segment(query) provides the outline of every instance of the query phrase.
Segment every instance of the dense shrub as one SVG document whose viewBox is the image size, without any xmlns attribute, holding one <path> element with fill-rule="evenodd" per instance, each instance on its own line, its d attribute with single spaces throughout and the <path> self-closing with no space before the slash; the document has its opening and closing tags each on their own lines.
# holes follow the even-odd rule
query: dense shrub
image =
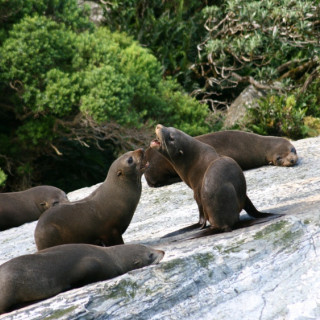
<svg viewBox="0 0 320 320">
<path fill-rule="evenodd" d="M 4 116 L 0 121 L 1 132 L 5 138 L 0 140 L 0 148 L 4 156 L 0 160 L 0 166 L 5 170 L 10 165 L 13 169 L 8 177 L 8 182 L 13 177 L 23 179 L 23 186 L 39 181 L 43 183 L 49 180 L 42 168 L 48 166 L 39 162 L 39 158 L 49 160 L 48 154 L 69 157 L 75 152 L 81 157 L 79 150 L 75 145 L 67 142 L 75 140 L 84 146 L 101 149 L 105 148 L 115 155 L 119 152 L 148 143 L 146 139 L 156 123 L 161 122 L 179 127 L 191 134 L 207 133 L 208 127 L 205 121 L 207 110 L 196 101 L 187 96 L 174 80 L 162 80 L 162 66 L 153 55 L 124 33 L 112 32 L 107 28 L 95 28 L 88 23 L 85 31 L 70 21 L 63 21 L 57 14 L 53 20 L 51 16 L 41 16 L 35 13 L 26 16 L 13 25 L 0 49 L 0 89 L 4 99 L 2 104 Z M 102 169 L 106 171 L 106 164 Z M 100 181 L 103 177 L 96 178 Z"/>
<path fill-rule="evenodd" d="M 270 94 L 267 98 L 260 100 L 258 107 L 249 109 L 249 114 L 251 119 L 248 123 L 247 127 L 253 131 L 263 135 L 277 135 L 290 137 L 296 139 L 304 137 L 308 129 L 303 125 L 303 119 L 305 116 L 307 108 L 300 108 L 297 104 L 295 97 L 293 95 L 287 96 L 279 96 Z"/>
<path fill-rule="evenodd" d="M 247 127 L 256 133 L 274 135 L 286 136 L 294 139 L 303 138 L 310 135 L 314 135 L 314 129 L 312 126 L 313 122 L 318 123 L 320 116 L 320 81 L 318 77 L 304 92 L 301 88 L 292 90 L 288 93 L 282 93 L 281 95 L 275 92 L 269 94 L 267 97 L 260 100 L 257 107 L 251 108 L 248 109 L 248 114 Z M 306 78 L 310 77 L 306 74 Z"/>
<path fill-rule="evenodd" d="M 199 41 L 205 34 L 205 30 L 203 27 L 204 20 L 201 10 L 211 1 L 187 0 L 189 1 L 177 0 L 149 0 L 151 1 L 139 0 L 135 1 L 129 0 L 112 0 L 107 2 L 103 2 L 104 16 L 105 17 L 104 24 L 114 31 L 124 31 L 132 36 L 139 41 L 142 46 L 148 47 L 161 63 L 164 76 L 172 76 L 178 80 L 189 93 L 199 86 L 194 78 L 195 74 L 190 70 L 190 66 L 195 62 L 197 55 L 197 45 Z M 216 3 L 222 2 L 220 1 L 213 1 Z"/>
<path fill-rule="evenodd" d="M 320 107 L 316 81 L 319 76 L 319 33 L 320 6 L 318 1 L 295 1 L 287 0 L 271 1 L 239 0 L 217 1 L 170 1 L 154 0 L 150 1 L 112 0 L 104 3 L 106 24 L 114 30 L 124 30 L 132 35 L 142 44 L 150 48 L 164 66 L 164 75 L 170 74 L 177 78 L 187 91 L 203 102 L 208 104 L 210 109 L 214 111 L 208 118 L 212 127 L 219 130 L 223 125 L 223 113 L 248 84 L 267 90 L 274 101 L 270 102 L 269 109 L 285 106 L 286 97 L 294 96 L 297 112 L 302 115 L 304 109 L 306 116 L 318 117 Z M 294 136 L 303 136 L 308 133 L 300 116 L 290 116 L 295 121 L 296 135 L 290 129 L 285 132 Z M 250 127 L 258 132 L 266 132 L 264 123 L 257 120 L 262 119 L 266 105 L 261 111 Z M 279 126 L 270 130 L 275 134 L 285 134 Z M 287 116 L 282 112 L 284 123 Z"/>
<path fill-rule="evenodd" d="M 244 86 L 250 83 L 258 87 L 268 89 L 275 88 L 274 81 L 279 81 L 284 83 L 287 90 L 293 89 L 298 81 L 302 79 L 305 74 L 311 74 L 319 64 L 320 45 L 318 41 L 320 33 L 319 26 L 320 7 L 312 0 L 302 1 L 281 0 L 277 1 L 268 0 L 264 1 L 227 0 L 221 5 L 208 6 L 202 11 L 206 20 L 205 27 L 207 31 L 206 37 L 203 42 L 198 44 L 199 58 L 193 69 L 205 80 L 205 85 L 198 92 L 199 97 L 206 96 L 214 106 L 231 103 Z"/>
</svg>

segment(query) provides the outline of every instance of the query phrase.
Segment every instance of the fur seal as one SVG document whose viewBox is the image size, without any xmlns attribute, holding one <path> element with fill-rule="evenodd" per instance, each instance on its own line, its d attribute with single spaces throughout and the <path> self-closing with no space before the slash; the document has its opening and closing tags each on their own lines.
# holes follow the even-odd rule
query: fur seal
<svg viewBox="0 0 320 320">
<path fill-rule="evenodd" d="M 258 211 L 251 202 L 246 193 L 246 181 L 243 173 L 236 161 L 229 157 L 225 156 L 220 156 L 213 147 L 195 139 L 183 132 L 172 127 L 168 128 L 158 124 L 155 129 L 157 138 L 150 143 L 151 148 L 156 149 L 170 161 L 176 171 L 184 182 L 193 190 L 195 199 L 198 205 L 199 211 L 199 222 L 197 225 L 204 229 L 208 220 L 210 224 L 210 228 L 201 233 L 196 237 L 228 231 L 242 226 L 255 224 L 251 222 L 240 223 L 240 213 L 243 208 L 251 217 L 260 218 L 275 217 L 280 216 L 269 213 L 263 213 Z"/>
<path fill-rule="evenodd" d="M 0 314 L 7 312 L 33 302 L 51 297 L 61 292 L 95 282 L 110 279 L 123 274 L 131 270 L 141 268 L 149 265 L 158 263 L 164 256 L 164 252 L 160 250 L 156 250 L 146 246 L 138 244 L 121 245 L 107 248 L 86 244 L 65 244 L 40 251 L 34 254 L 24 255 L 10 260 L 0 266 Z"/>
<path fill-rule="evenodd" d="M 244 171 L 270 164 L 277 166 L 292 166 L 296 164 L 298 159 L 297 153 L 295 147 L 285 138 L 270 136 L 264 136 L 248 132 L 233 130 L 216 132 L 195 137 L 195 139 L 214 147 L 218 154 L 230 157 L 236 161 Z M 147 148 L 145 156 L 146 160 L 150 164 L 148 168 L 145 172 L 145 177 L 147 182 L 150 187 L 159 187 L 182 181 L 171 165 L 160 153 L 153 149 Z"/>
<path fill-rule="evenodd" d="M 132 218 L 140 198 L 142 189 L 141 182 L 141 178 L 145 167 L 143 163 L 144 153 L 143 148 L 138 150 L 127 152 L 114 161 L 110 167 L 105 181 L 90 195 L 84 199 L 66 204 L 62 204 L 51 208 L 44 213 L 40 218 L 35 229 L 35 240 L 38 250 L 40 250 L 57 245 L 68 243 L 83 243 L 96 244 L 108 246 L 123 244 L 122 234 L 125 232 Z"/>
<path fill-rule="evenodd" d="M 16 192 L 0 193 L 0 230 L 5 230 L 10 228 L 19 226 L 25 223 L 37 220 L 44 211 L 60 203 L 65 203 L 69 202 L 68 198 L 64 191 L 52 186 L 38 186 L 22 191 Z"/>
</svg>

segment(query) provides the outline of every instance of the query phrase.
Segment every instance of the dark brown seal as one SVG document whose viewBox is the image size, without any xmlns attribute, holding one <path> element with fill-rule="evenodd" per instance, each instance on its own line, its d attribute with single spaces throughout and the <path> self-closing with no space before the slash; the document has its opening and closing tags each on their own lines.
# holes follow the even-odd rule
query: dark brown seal
<svg viewBox="0 0 320 320">
<path fill-rule="evenodd" d="M 298 159 L 297 153 L 295 147 L 285 138 L 270 136 L 266 136 L 235 130 L 233 131 L 224 131 L 207 134 L 195 137 L 198 140 L 214 147 L 218 154 L 230 157 L 236 161 L 243 170 L 247 170 L 260 167 L 264 165 L 271 164 L 277 166 L 291 166 L 295 165 Z M 149 186 L 154 187 L 159 187 L 182 181 L 177 174 L 170 163 L 160 153 L 153 149 L 147 148 L 145 158 L 150 164 L 145 173 L 146 180 Z"/>
<path fill-rule="evenodd" d="M 152 141 L 150 146 L 160 152 L 170 161 L 174 168 L 181 178 L 194 192 L 194 197 L 198 205 L 199 211 L 199 224 L 203 228 L 208 220 L 211 228 L 201 235 L 205 235 L 227 231 L 244 225 L 240 223 L 240 213 L 243 208 L 250 216 L 257 218 L 264 218 L 278 215 L 259 212 L 254 206 L 246 194 L 246 181 L 243 173 L 239 165 L 232 158 L 219 155 L 214 148 L 193 138 L 181 131 L 174 128 L 167 128 L 161 125 L 157 125 L 156 130 L 157 140 Z"/>
<path fill-rule="evenodd" d="M 101 244 L 107 246 L 123 244 L 122 234 L 125 232 L 133 216 L 141 195 L 141 177 L 144 171 L 143 161 L 144 153 L 143 149 L 128 152 L 121 156 L 113 162 L 109 169 L 106 179 L 93 193 L 86 198 L 78 201 L 53 207 L 48 210 L 40 217 L 35 230 L 35 240 L 38 250 L 57 245 L 68 243 L 78 243 Z"/>
<path fill-rule="evenodd" d="M 69 202 L 65 192 L 53 186 L 39 186 L 18 192 L 0 193 L 0 230 L 5 230 L 10 228 L 19 226 L 25 223 L 37 220 L 44 211 L 57 204 Z"/>
<path fill-rule="evenodd" d="M 38 300 L 49 298 L 61 292 L 95 282 L 110 279 L 123 274 L 131 270 L 141 268 L 149 265 L 158 263 L 164 256 L 164 252 L 141 245 L 137 244 L 121 245 L 107 248 L 86 244 L 66 244 L 43 250 L 36 253 L 22 256 L 13 259 L 0 266 L 0 314 L 34 302 Z"/>
</svg>

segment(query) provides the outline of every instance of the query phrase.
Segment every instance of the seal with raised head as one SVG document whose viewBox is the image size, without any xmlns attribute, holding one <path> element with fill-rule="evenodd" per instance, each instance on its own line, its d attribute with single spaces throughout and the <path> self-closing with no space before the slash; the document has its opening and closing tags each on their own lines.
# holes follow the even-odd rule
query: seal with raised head
<svg viewBox="0 0 320 320">
<path fill-rule="evenodd" d="M 153 248 L 138 244 L 121 245 L 107 248 L 86 244 L 65 244 L 40 251 L 34 254 L 24 255 L 10 260 L 0 266 L 0 314 L 4 313 L 28 304 L 51 297 L 61 292 L 95 282 L 110 279 L 123 274 L 131 270 L 141 268 L 149 265 L 158 263 L 164 256 L 164 252 Z"/>
<path fill-rule="evenodd" d="M 58 188 L 52 186 L 48 186 L 38 186 L 22 191 L 16 192 L 0 193 L 0 230 L 5 230 L 10 228 L 19 226 L 27 222 L 38 220 L 41 214 L 46 210 L 60 203 L 67 203 L 69 201 L 65 192 Z"/>
<path fill-rule="evenodd" d="M 183 132 L 175 128 L 168 128 L 158 124 L 156 128 L 157 139 L 153 140 L 150 144 L 151 147 L 157 150 L 169 160 L 183 181 L 193 190 L 195 199 L 197 203 L 199 211 L 199 222 L 197 225 L 204 229 L 208 220 L 210 224 L 210 228 L 199 234 L 199 237 L 206 235 L 228 231 L 240 227 L 245 226 L 247 222 L 243 223 L 240 222 L 240 213 L 243 208 L 250 216 L 257 218 L 267 218 L 280 216 L 269 213 L 264 213 L 257 210 L 248 197 L 246 193 L 246 181 L 243 173 L 236 161 L 229 157 L 219 155 L 214 148 L 204 143 L 197 140 Z"/>
<path fill-rule="evenodd" d="M 143 163 L 144 153 L 143 148 L 138 150 L 127 152 L 114 161 L 110 167 L 105 181 L 90 195 L 84 199 L 66 204 L 62 204 L 51 208 L 44 213 L 40 218 L 35 229 L 35 240 L 38 250 L 66 243 L 83 243 L 96 244 L 108 246 L 123 244 L 123 240 L 122 235 L 126 230 L 130 223 L 140 198 L 142 189 L 141 182 L 141 178 L 145 167 Z"/>
<path fill-rule="evenodd" d="M 219 155 L 228 156 L 235 160 L 243 170 L 247 170 L 256 168 L 270 164 L 277 166 L 292 166 L 296 164 L 298 159 L 296 150 L 289 140 L 281 137 L 269 136 L 264 136 L 252 133 L 234 130 L 229 130 L 202 135 L 194 138 L 213 147 Z M 148 148 L 145 155 L 146 160 L 150 164 L 148 168 L 145 172 L 145 177 L 147 182 L 150 187 L 159 187 L 182 181 L 168 160 L 154 149 Z"/>
</svg>

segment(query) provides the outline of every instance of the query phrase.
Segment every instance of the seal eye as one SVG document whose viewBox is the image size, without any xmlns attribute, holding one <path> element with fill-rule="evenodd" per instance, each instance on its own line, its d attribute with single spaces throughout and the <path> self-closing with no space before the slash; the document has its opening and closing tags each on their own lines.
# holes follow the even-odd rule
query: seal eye
<svg viewBox="0 0 320 320">
<path fill-rule="evenodd" d="M 173 142 L 174 140 L 174 138 L 171 133 L 168 138 L 168 141 Z"/>
<path fill-rule="evenodd" d="M 154 254 L 152 253 L 150 253 L 149 256 L 150 261 L 152 261 L 154 258 Z"/>
<path fill-rule="evenodd" d="M 131 156 L 128 160 L 128 164 L 132 164 L 133 162 L 133 158 Z"/>
<path fill-rule="evenodd" d="M 277 156 L 276 161 L 280 161 L 281 160 L 281 156 Z"/>
<path fill-rule="evenodd" d="M 292 153 L 296 154 L 296 149 L 293 147 L 291 150 Z"/>
</svg>

